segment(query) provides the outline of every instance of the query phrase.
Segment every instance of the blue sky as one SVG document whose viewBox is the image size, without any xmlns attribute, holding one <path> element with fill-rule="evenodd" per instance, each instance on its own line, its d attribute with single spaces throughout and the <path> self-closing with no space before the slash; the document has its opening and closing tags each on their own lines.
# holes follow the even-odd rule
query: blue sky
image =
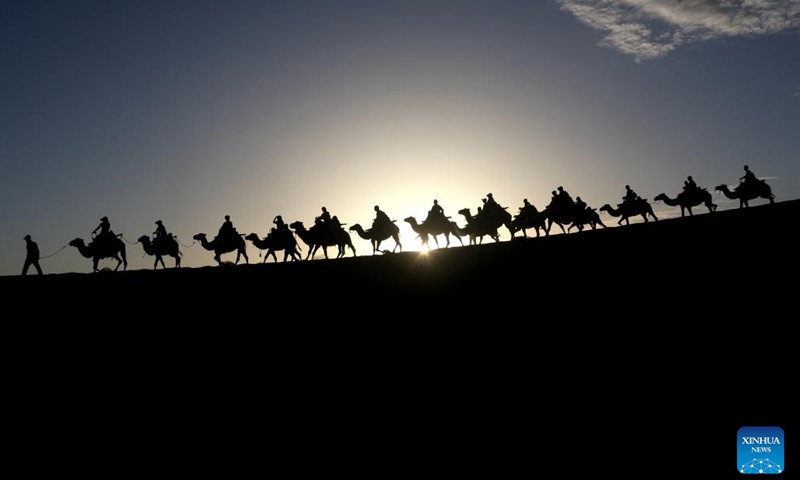
<svg viewBox="0 0 800 480">
<path fill-rule="evenodd" d="M 0 223 L 0 275 L 20 275 L 25 257 L 24 235 L 31 234 L 45 257 L 40 263 L 46 273 L 91 272 L 91 262 L 66 243 L 77 237 L 88 240 L 103 215 L 129 243 L 154 231 L 158 218 L 184 245 L 183 267 L 214 265 L 213 254 L 191 244 L 195 233 L 214 235 L 228 213 L 239 232 L 266 235 L 275 214 L 311 225 L 323 205 L 346 224 L 370 225 L 376 204 L 399 222 L 404 250 L 419 250 L 420 244 L 403 217 L 423 218 L 435 198 L 462 227 L 461 207 L 475 211 L 488 192 L 515 214 L 525 198 L 542 209 L 558 185 L 595 207 L 619 202 L 627 183 L 644 198 L 677 194 L 689 174 L 703 187 L 737 183 L 745 163 L 771 186 L 779 202 L 800 197 L 800 0 L 704 0 L 378 1 L 63 1 L 9 1 L 0 5 Z M 128 244 L 129 269 L 152 269 L 153 257 L 144 257 L 141 244 Z M 677 209 L 659 203 L 653 206 L 661 219 L 680 214 Z M 359 256 L 372 254 L 369 243 L 353 236 Z M 738 203 L 714 196 L 721 209 L 738 208 Z M 249 243 L 250 261 L 263 261 Z M 616 219 L 600 214 L 605 223 L 616 228 Z"/>
</svg>

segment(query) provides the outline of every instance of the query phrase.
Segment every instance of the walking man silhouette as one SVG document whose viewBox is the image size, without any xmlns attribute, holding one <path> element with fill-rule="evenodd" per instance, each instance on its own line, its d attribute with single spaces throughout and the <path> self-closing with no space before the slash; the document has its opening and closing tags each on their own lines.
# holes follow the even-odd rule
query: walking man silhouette
<svg viewBox="0 0 800 480">
<path fill-rule="evenodd" d="M 25 276 L 30 266 L 34 266 L 37 271 L 39 275 L 42 275 L 42 270 L 39 264 L 40 252 L 37 243 L 32 240 L 30 235 L 26 235 L 24 239 L 27 245 L 27 254 L 22 273 L 22 276 Z"/>
</svg>

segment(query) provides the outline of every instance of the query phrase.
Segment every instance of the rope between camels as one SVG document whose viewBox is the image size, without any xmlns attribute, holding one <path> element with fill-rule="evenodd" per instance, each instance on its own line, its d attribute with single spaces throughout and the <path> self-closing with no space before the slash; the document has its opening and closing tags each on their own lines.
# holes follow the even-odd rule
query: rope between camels
<svg viewBox="0 0 800 480">
<path fill-rule="evenodd" d="M 53 253 L 49 255 L 45 256 L 40 256 L 39 260 L 44 259 L 45 259 L 53 256 L 58 253 L 64 249 L 68 246 L 70 246 L 67 244 L 65 245 Z"/>
</svg>

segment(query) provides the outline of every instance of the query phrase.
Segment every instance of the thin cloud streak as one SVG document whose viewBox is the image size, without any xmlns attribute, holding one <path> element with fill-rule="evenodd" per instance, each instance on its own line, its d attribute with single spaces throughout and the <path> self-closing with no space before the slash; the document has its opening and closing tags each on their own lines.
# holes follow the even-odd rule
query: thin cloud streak
<svg viewBox="0 0 800 480">
<path fill-rule="evenodd" d="M 800 29 L 800 0 L 557 0 L 563 10 L 570 12 L 581 22 L 605 34 L 599 46 L 609 47 L 633 56 L 636 62 L 663 57 L 683 45 L 725 37 L 766 35 Z"/>
</svg>

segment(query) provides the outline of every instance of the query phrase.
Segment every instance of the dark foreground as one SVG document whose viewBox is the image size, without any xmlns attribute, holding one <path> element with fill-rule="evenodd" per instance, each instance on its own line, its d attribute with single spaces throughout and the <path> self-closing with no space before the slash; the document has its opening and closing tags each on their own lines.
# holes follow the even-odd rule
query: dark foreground
<svg viewBox="0 0 800 480">
<path fill-rule="evenodd" d="M 141 464 L 144 457 L 180 459 L 180 473 L 217 467 L 229 477 L 240 464 L 270 472 L 277 463 L 299 472 L 431 475 L 467 472 L 493 478 L 538 472 L 549 478 L 561 473 L 671 472 L 709 477 L 736 473 L 733 441 L 741 425 L 788 425 L 787 409 L 792 382 L 799 254 L 793 230 L 800 213 L 800 200 L 603 230 L 434 251 L 426 256 L 408 253 L 306 262 L 0 278 L 5 300 L 4 333 L 10 365 L 6 385 L 14 404 L 7 412 L 25 423 L 14 438 L 18 445 L 37 445 L 37 462 L 61 452 L 84 473 L 100 459 L 117 459 L 115 466 Z M 91 443 L 75 443 L 80 435 L 90 435 Z"/>
</svg>

